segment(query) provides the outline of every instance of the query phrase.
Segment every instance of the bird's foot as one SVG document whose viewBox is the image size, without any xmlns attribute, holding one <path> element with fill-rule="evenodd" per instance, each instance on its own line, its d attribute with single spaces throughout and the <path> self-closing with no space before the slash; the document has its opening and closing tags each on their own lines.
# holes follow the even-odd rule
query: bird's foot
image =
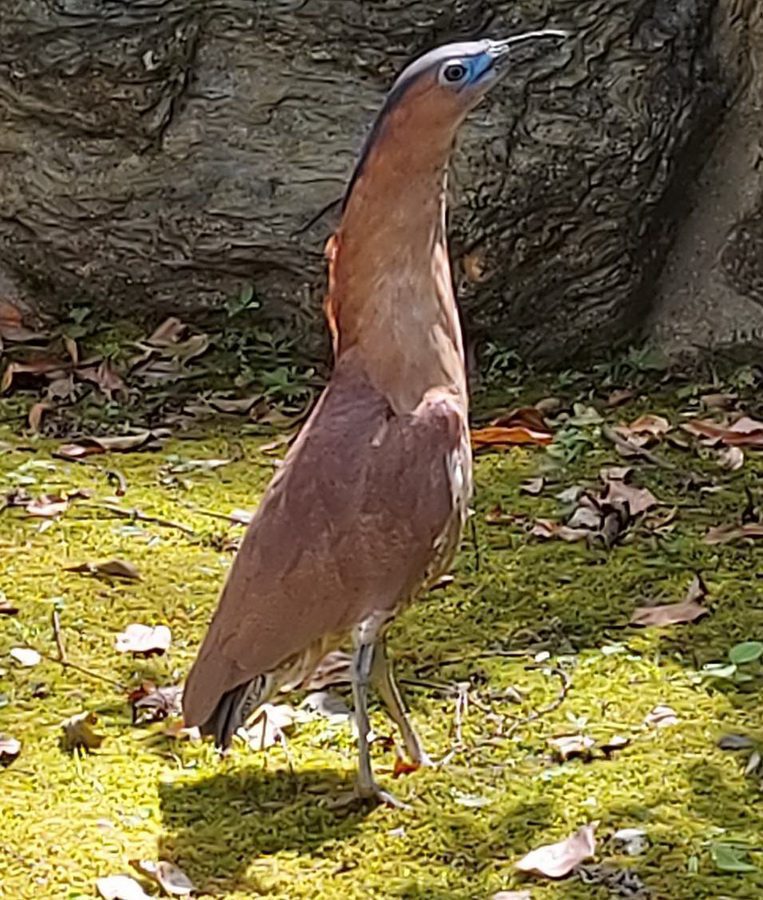
<svg viewBox="0 0 763 900">
<path fill-rule="evenodd" d="M 404 803 L 391 793 L 382 789 L 379 785 L 374 782 L 366 786 L 356 785 L 354 790 L 341 793 L 330 800 L 328 804 L 330 808 L 335 809 L 382 805 L 395 809 L 410 810 L 410 806 Z"/>
</svg>

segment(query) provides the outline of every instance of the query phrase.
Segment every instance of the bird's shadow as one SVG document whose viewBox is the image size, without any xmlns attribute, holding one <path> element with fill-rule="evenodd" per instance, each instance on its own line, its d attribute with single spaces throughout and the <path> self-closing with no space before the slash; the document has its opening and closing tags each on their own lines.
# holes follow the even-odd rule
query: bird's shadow
<svg viewBox="0 0 763 900">
<path fill-rule="evenodd" d="M 334 770 L 325 769 L 296 774 L 280 771 L 268 772 L 258 768 L 244 768 L 239 770 L 219 773 L 200 781 L 181 781 L 159 785 L 160 806 L 165 829 L 159 843 L 159 858 L 171 859 L 184 869 L 202 893 L 223 896 L 236 889 L 257 895 L 268 892 L 267 875 L 273 871 L 266 858 L 259 872 L 256 861 L 283 850 L 312 854 L 326 842 L 345 839 L 354 833 L 371 810 L 367 807 L 330 808 L 332 799 L 353 789 L 352 778 Z"/>
</svg>

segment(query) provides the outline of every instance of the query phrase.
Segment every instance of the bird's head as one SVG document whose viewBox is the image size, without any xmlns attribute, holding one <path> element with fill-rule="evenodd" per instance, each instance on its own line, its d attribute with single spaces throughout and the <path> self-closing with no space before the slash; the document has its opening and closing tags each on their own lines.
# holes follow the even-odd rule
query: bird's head
<svg viewBox="0 0 763 900">
<path fill-rule="evenodd" d="M 498 80 L 559 45 L 568 35 L 562 31 L 549 29 L 524 33 L 501 40 L 484 40 L 447 44 L 428 52 L 406 67 L 394 83 L 385 104 L 388 108 L 403 104 L 429 105 L 457 118 L 462 117 L 477 103 Z"/>
<path fill-rule="evenodd" d="M 446 44 L 430 51 L 409 64 L 395 81 L 368 137 L 345 195 L 345 207 L 350 193 L 364 173 L 371 158 L 381 154 L 393 164 L 401 163 L 408 170 L 417 163 L 422 164 L 429 158 L 436 160 L 448 154 L 455 134 L 467 114 L 500 79 L 514 71 L 518 73 L 530 62 L 558 46 L 568 35 L 562 31 L 548 29 L 520 34 L 503 40 L 484 40 Z M 394 163 L 390 156 L 399 157 L 401 149 L 403 158 Z M 398 153 L 390 153 L 394 144 L 405 145 L 397 147 Z"/>
</svg>

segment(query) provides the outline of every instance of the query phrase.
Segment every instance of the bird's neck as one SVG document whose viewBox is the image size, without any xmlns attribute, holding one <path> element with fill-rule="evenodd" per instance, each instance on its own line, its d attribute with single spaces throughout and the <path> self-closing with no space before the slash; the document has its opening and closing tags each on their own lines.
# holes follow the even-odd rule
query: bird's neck
<svg viewBox="0 0 763 900">
<path fill-rule="evenodd" d="M 445 174 L 452 141 L 449 137 L 439 149 L 430 142 L 427 160 L 413 160 L 411 148 L 383 140 L 367 160 L 347 200 L 341 224 L 329 247 L 329 292 L 326 307 L 337 360 L 352 352 L 375 387 L 383 393 L 397 413 L 412 411 L 430 388 L 450 389 L 466 407 L 466 386 L 461 329 L 452 284 L 445 229 Z"/>
</svg>

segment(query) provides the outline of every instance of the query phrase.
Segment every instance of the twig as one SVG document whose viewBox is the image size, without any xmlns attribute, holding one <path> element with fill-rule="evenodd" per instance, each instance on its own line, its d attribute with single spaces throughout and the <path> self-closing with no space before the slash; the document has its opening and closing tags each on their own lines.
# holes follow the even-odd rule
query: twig
<svg viewBox="0 0 763 900">
<path fill-rule="evenodd" d="M 198 537 L 197 533 L 191 528 L 180 523 L 154 516 L 144 513 L 137 509 L 125 509 L 114 504 L 102 503 L 104 504 L 85 503 L 80 505 L 84 508 L 107 511 L 117 518 L 121 518 L 150 523 L 180 531 L 185 534 L 192 537 Z"/>
<path fill-rule="evenodd" d="M 607 425 L 603 425 L 601 429 L 602 436 L 614 444 L 616 448 L 620 448 L 632 456 L 640 457 L 660 467 L 671 471 L 676 469 L 675 465 L 665 460 L 643 447 L 638 446 L 637 444 L 625 437 L 617 433 L 614 429 Z"/>
<path fill-rule="evenodd" d="M 54 609 L 51 615 L 52 624 L 59 657 L 59 662 L 65 666 L 68 662 L 61 632 L 60 617 L 58 611 Z"/>
</svg>

